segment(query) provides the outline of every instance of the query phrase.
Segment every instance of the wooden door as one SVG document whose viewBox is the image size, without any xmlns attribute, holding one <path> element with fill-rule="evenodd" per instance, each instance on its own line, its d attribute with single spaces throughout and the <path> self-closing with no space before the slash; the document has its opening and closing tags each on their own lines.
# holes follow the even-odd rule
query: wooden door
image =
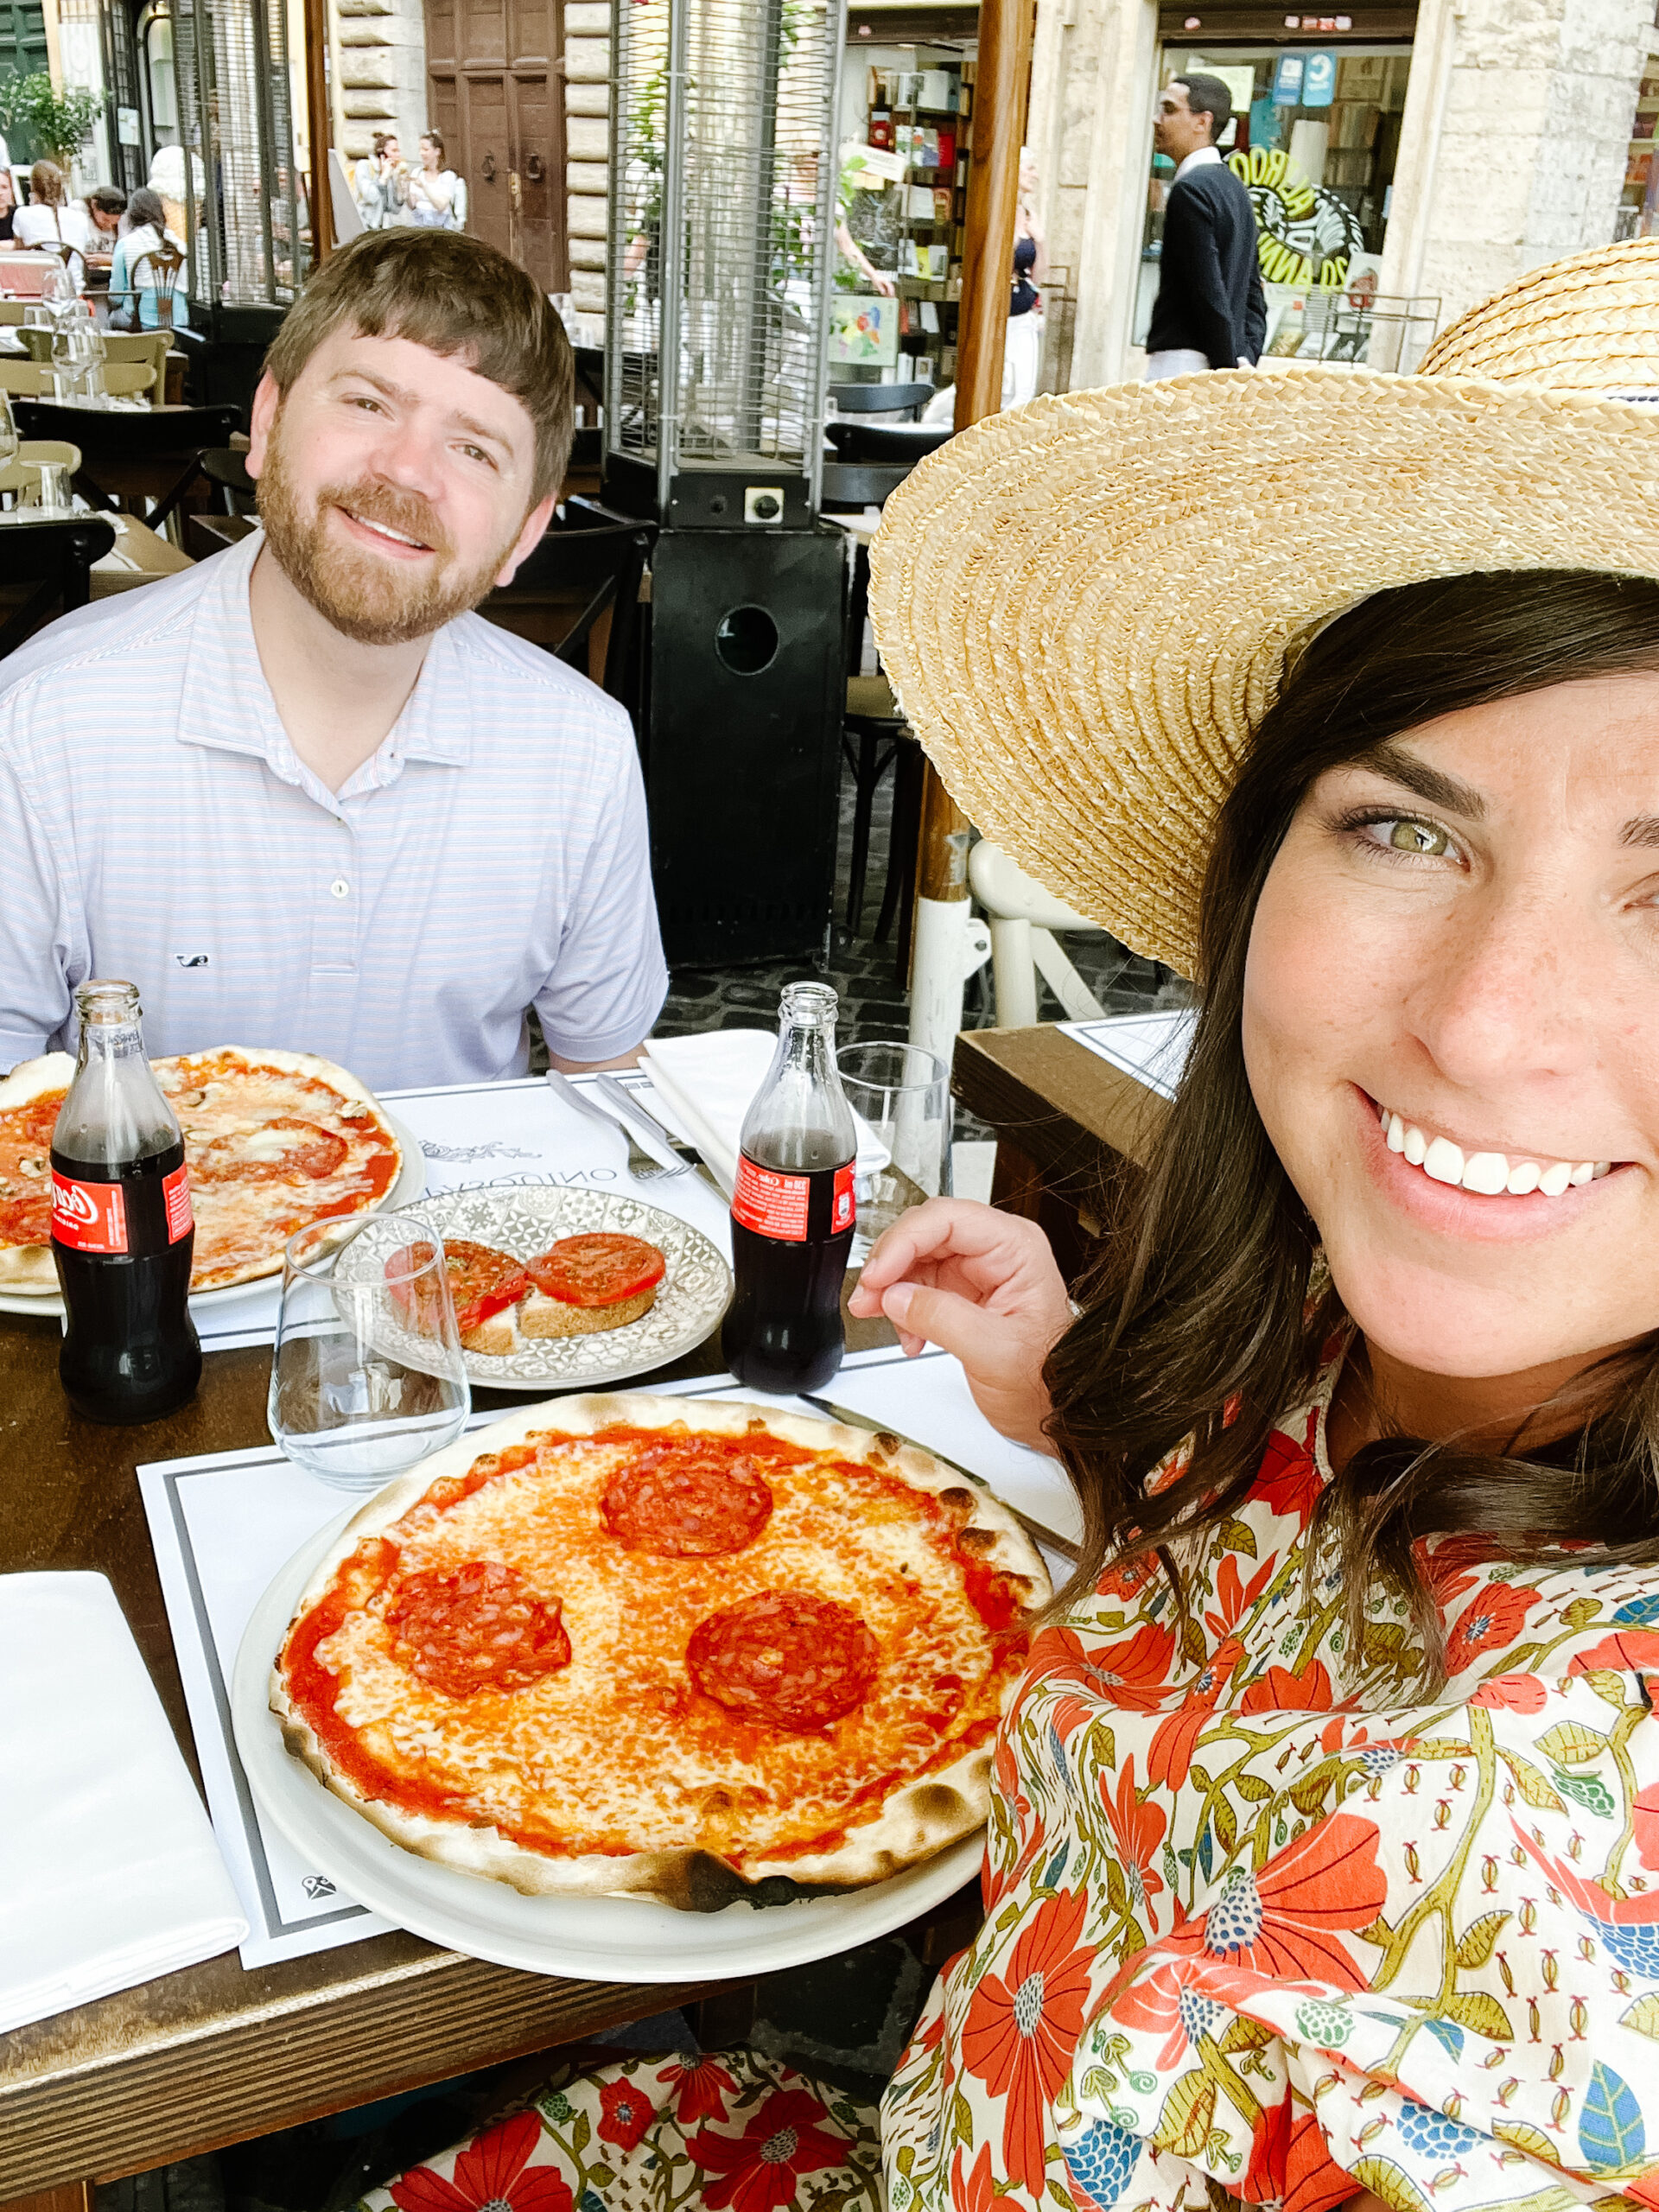
<svg viewBox="0 0 1659 2212">
<path fill-rule="evenodd" d="M 444 136 L 450 162 L 467 181 L 469 200 L 468 231 L 508 253 L 550 293 L 568 290 L 569 281 L 565 221 L 565 162 L 561 77 L 563 54 L 562 0 L 425 0 L 429 109 L 434 124 Z"/>
</svg>

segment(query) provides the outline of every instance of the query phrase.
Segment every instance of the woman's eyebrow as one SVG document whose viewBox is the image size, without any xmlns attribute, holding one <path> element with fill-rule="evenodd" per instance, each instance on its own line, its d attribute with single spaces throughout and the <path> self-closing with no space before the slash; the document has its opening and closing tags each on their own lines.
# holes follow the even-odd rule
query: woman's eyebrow
<svg viewBox="0 0 1659 2212">
<path fill-rule="evenodd" d="M 1484 799 L 1475 787 L 1428 766 L 1402 747 L 1386 740 L 1352 760 L 1351 766 L 1370 771 L 1402 785 L 1428 804 L 1473 821 L 1484 818 L 1487 810 Z"/>
<path fill-rule="evenodd" d="M 1621 830 L 1619 842 L 1623 846 L 1640 848 L 1659 848 L 1659 816 L 1645 815 L 1626 820 Z"/>
</svg>

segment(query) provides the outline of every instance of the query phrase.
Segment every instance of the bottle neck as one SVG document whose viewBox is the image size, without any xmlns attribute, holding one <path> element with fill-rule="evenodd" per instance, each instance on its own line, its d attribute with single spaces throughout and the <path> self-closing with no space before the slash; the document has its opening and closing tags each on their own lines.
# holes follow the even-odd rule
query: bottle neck
<svg viewBox="0 0 1659 2212">
<path fill-rule="evenodd" d="M 143 1058 L 143 1049 L 141 1021 L 136 1018 L 116 1020 L 92 1019 L 83 1023 L 78 1058 L 81 1066 L 102 1063 L 111 1063 Z"/>
</svg>

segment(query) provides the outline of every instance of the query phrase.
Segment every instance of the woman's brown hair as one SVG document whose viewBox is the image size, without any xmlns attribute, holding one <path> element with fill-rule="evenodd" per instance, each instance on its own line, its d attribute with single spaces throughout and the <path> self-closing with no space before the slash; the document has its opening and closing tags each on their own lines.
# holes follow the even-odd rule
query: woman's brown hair
<svg viewBox="0 0 1659 2212">
<path fill-rule="evenodd" d="M 1328 625 L 1294 664 L 1218 817 L 1200 912 L 1202 1003 L 1185 1072 L 1147 1174 L 1116 1193 L 1114 1233 L 1086 1293 L 1086 1312 L 1049 1357 L 1050 1432 L 1083 1496 L 1085 1535 L 1071 1592 L 1090 1588 L 1110 1558 L 1156 1548 L 1180 1598 L 1172 1540 L 1230 1516 L 1253 1484 L 1274 1420 L 1307 1392 L 1338 1308 L 1330 1294 L 1306 1313 L 1318 1233 L 1262 1128 L 1246 1075 L 1242 1040 L 1244 972 L 1251 925 L 1264 881 L 1300 803 L 1320 775 L 1392 737 L 1448 713 L 1585 678 L 1659 670 L 1659 582 L 1579 572 L 1478 574 L 1376 594 Z M 1341 1542 L 1351 1649 L 1359 1649 L 1366 1598 L 1376 1578 L 1408 1601 L 1426 1657 L 1426 1688 L 1443 1677 L 1438 1613 L 1412 1556 L 1418 1537 L 1465 1531 L 1530 1554 L 1567 1541 L 1592 1543 L 1609 1560 L 1659 1560 L 1659 1338 L 1581 1381 L 1578 1407 L 1556 1402 L 1573 1433 L 1545 1451 L 1495 1453 L 1388 1435 L 1357 1452 L 1320 1500 L 1317 1522 Z M 1147 1478 L 1189 1439 L 1192 1458 L 1179 1479 L 1148 1496 Z"/>
</svg>

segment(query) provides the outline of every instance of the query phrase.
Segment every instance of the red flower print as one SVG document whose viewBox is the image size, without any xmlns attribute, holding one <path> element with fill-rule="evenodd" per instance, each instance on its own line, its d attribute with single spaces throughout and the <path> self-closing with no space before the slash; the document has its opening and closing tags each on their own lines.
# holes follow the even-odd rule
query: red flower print
<svg viewBox="0 0 1659 2212">
<path fill-rule="evenodd" d="M 1167 1693 L 1175 1646 L 1174 1630 L 1159 1624 L 1145 1623 L 1126 1641 L 1109 1645 L 1084 1644 L 1074 1630 L 1053 1627 L 1041 1631 L 1032 1646 L 1030 1669 L 1052 1688 L 1072 1685 L 1085 1696 L 1143 1713 L 1154 1710 Z"/>
<path fill-rule="evenodd" d="M 1479 1687 L 1469 1700 L 1477 1707 L 1512 1711 L 1527 1716 L 1541 1712 L 1547 1701 L 1547 1693 L 1541 1681 L 1528 1673 L 1516 1673 L 1497 1675 Z"/>
<path fill-rule="evenodd" d="M 990 2149 L 988 2144 L 982 2146 L 970 2171 L 964 2177 L 963 2170 L 963 2154 L 959 2147 L 954 2155 L 951 2171 L 950 2201 L 954 2212 L 995 2212 L 997 2203 L 990 2167 Z"/>
<path fill-rule="evenodd" d="M 626 2152 L 635 2148 L 645 2133 L 653 2116 L 653 2107 L 636 2084 L 624 2078 L 601 2085 L 601 2115 L 597 2126 L 598 2136 Z"/>
<path fill-rule="evenodd" d="M 1147 1783 L 1177 1792 L 1185 1784 L 1199 1737 L 1212 1717 L 1219 1696 L 1243 1654 L 1236 1639 L 1230 1639 L 1212 1654 L 1178 1710 L 1159 1724 L 1147 1752 Z"/>
<path fill-rule="evenodd" d="M 1160 2072 L 1173 2069 L 1205 2034 L 1219 2035 L 1231 2017 L 1223 2005 L 1188 1984 L 1181 1964 L 1167 1960 L 1145 1979 L 1135 1981 L 1109 2007 L 1112 2021 L 1135 2031 L 1166 2035 L 1156 2062 Z"/>
<path fill-rule="evenodd" d="M 1272 1513 L 1306 1522 L 1324 1484 L 1308 1446 L 1276 1430 L 1268 1438 L 1257 1476 L 1249 1493 L 1249 1501 L 1264 1503 Z"/>
<path fill-rule="evenodd" d="M 975 1986 L 961 2033 L 961 2048 L 965 2066 L 983 2081 L 992 2097 L 1004 2098 L 1003 2158 L 1010 2180 L 1034 2202 L 1045 2194 L 1046 2131 L 1043 2113 L 1071 2066 L 1089 1995 L 1089 1970 L 1096 1950 L 1077 1947 L 1087 1909 L 1084 1893 L 1063 1892 L 1042 1904 L 1024 1927 L 1013 1948 L 1005 1977 L 987 1974 Z"/>
<path fill-rule="evenodd" d="M 1096 1586 L 1096 1596 L 1128 1602 L 1139 1599 L 1156 1580 L 1160 1571 L 1155 1554 L 1146 1554 L 1138 1557 L 1123 1560 L 1108 1569 Z"/>
<path fill-rule="evenodd" d="M 390 2185 L 389 2193 L 401 2212 L 478 2212 L 486 2206 L 510 2208 L 510 2212 L 572 2212 L 573 2194 L 563 2174 L 551 2164 L 526 2169 L 526 2162 L 540 2140 L 541 2128 L 535 2113 L 523 2112 L 472 2141 L 455 2160 L 452 2178 L 447 2180 L 428 2166 L 416 2167 Z"/>
<path fill-rule="evenodd" d="M 676 2119 L 683 2129 L 706 2119 L 718 2118 L 724 2110 L 727 2098 L 737 2095 L 738 2085 L 731 2075 L 713 2058 L 703 2056 L 686 2064 L 677 2061 L 658 2070 L 657 2080 L 672 2091 Z"/>
<path fill-rule="evenodd" d="M 1493 1582 L 1476 1595 L 1458 1618 L 1447 1637 L 1446 1663 L 1448 1675 L 1454 1676 L 1471 1665 L 1478 1656 L 1515 1642 L 1538 1594 L 1537 1589 Z"/>
<path fill-rule="evenodd" d="M 1567 1670 L 1570 1675 L 1594 1670 L 1638 1672 L 1659 1666 L 1659 1630 L 1626 1627 L 1605 1637 L 1592 1648 L 1574 1656 Z"/>
<path fill-rule="evenodd" d="M 1246 1714 L 1271 1711 L 1329 1711 L 1334 1698 L 1327 1669 L 1317 1658 L 1294 1674 L 1277 1665 L 1270 1667 L 1264 1677 L 1250 1685 L 1244 1693 L 1240 1710 Z"/>
<path fill-rule="evenodd" d="M 1157 1894 L 1165 1886 L 1161 1876 L 1152 1869 L 1152 1857 L 1162 1839 L 1167 1824 L 1166 1814 L 1154 1805 L 1137 1800 L 1135 1781 L 1135 1761 L 1132 1754 L 1125 1764 L 1115 1800 L 1104 1778 L 1100 1788 L 1107 1819 L 1117 1847 L 1116 1857 L 1128 1881 L 1132 1899 L 1137 1909 L 1146 1898 Z"/>
<path fill-rule="evenodd" d="M 1352 2178 L 1332 2161 L 1325 2133 L 1313 2113 L 1305 2112 L 1292 2120 L 1282 2190 L 1277 2192 L 1282 2198 L 1283 2212 L 1330 2212 L 1331 2208 L 1345 2203 L 1356 2193 Z"/>
<path fill-rule="evenodd" d="M 1637 1795 L 1632 1805 L 1633 1833 L 1638 1855 L 1643 1864 L 1650 1868 L 1659 1868 L 1659 1783 L 1649 1785 Z"/>
<path fill-rule="evenodd" d="M 1338 1936 L 1370 1926 L 1381 1912 L 1388 1893 L 1385 1877 L 1375 1860 L 1379 1833 L 1375 1823 L 1344 1812 L 1332 1815 L 1287 1847 L 1257 1873 L 1247 1865 L 1234 1865 L 1203 1918 L 1203 1947 L 1207 1953 L 1285 1980 L 1302 1977 L 1354 1991 L 1368 1986 L 1368 1977 L 1351 1959 Z"/>
<path fill-rule="evenodd" d="M 712 2212 L 776 2212 L 796 2195 L 796 2182 L 802 2174 L 845 2164 L 849 2145 L 818 2125 L 826 2114 L 817 2098 L 804 2090 L 776 2090 L 766 2097 L 742 2137 L 735 2139 L 703 2131 L 686 2141 L 693 2162 L 720 2179 L 703 2183 L 700 2202 Z"/>
<path fill-rule="evenodd" d="M 1271 1553 L 1246 1585 L 1243 1582 L 1236 1554 L 1229 1553 L 1224 1558 L 1217 1578 L 1216 1594 L 1221 1610 L 1206 1613 L 1205 1621 L 1212 1635 L 1219 1640 L 1236 1626 L 1243 1612 L 1266 1586 L 1278 1566 L 1278 1555 Z"/>
<path fill-rule="evenodd" d="M 1413 1547 L 1418 1567 L 1428 1583 L 1438 1605 L 1444 1615 L 1457 1598 L 1475 1588 L 1481 1578 L 1476 1570 L 1491 1564 L 1495 1555 L 1490 1539 L 1464 1534 L 1433 1541 L 1421 1540 Z"/>
</svg>

